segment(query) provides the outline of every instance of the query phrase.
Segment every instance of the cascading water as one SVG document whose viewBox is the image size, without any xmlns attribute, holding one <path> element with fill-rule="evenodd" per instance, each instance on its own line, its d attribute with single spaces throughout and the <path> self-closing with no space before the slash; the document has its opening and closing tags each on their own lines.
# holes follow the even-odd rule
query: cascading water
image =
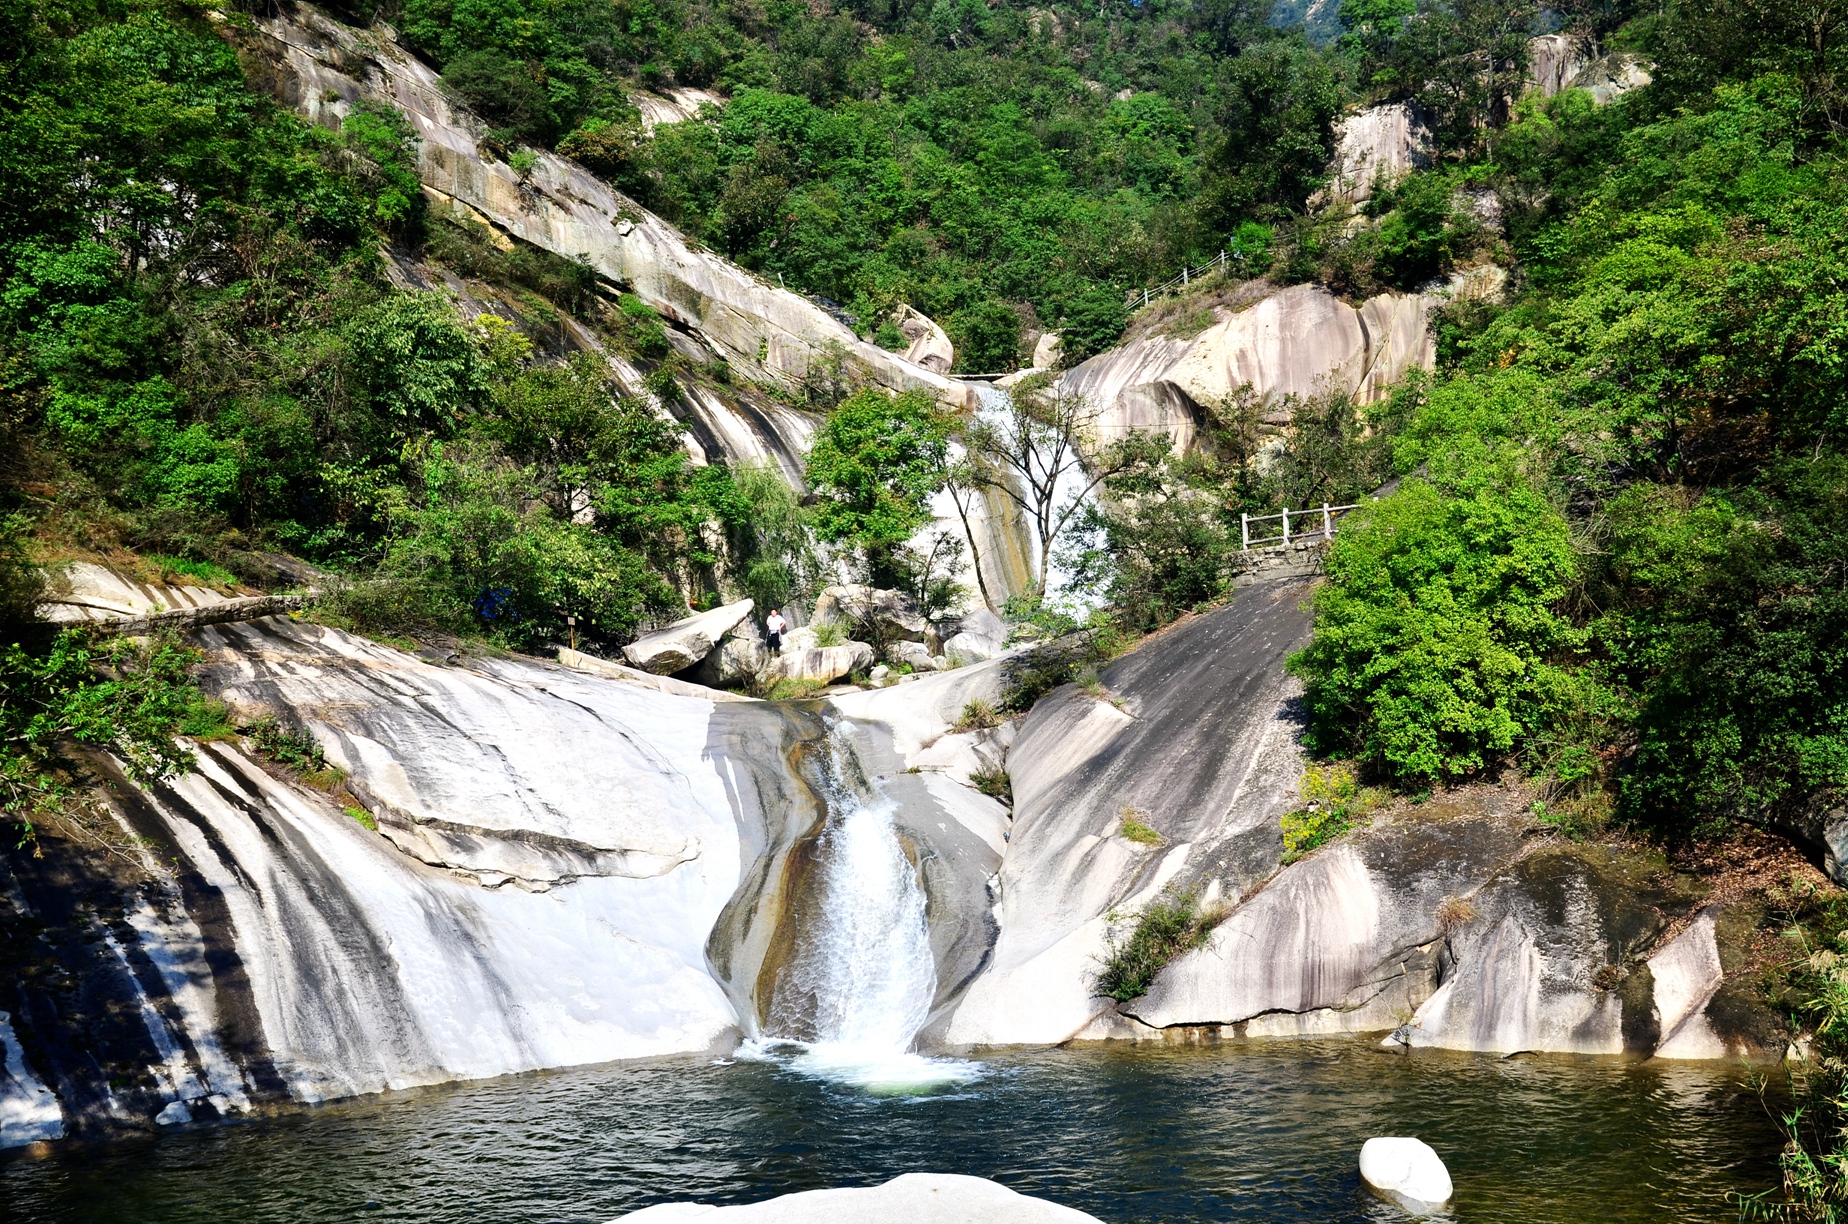
<svg viewBox="0 0 1848 1224">
<path fill-rule="evenodd" d="M 761 1037 L 741 1051 L 749 1056 L 774 1057 L 794 1053 L 787 1061 L 796 1070 L 867 1086 L 911 1086 L 972 1078 L 978 1069 L 969 1062 L 921 1057 L 910 1050 L 914 1039 L 926 1020 L 937 985 L 923 890 L 895 826 L 896 805 L 863 771 L 852 743 L 852 723 L 835 723 L 820 748 L 812 781 L 829 812 L 815 848 L 815 881 L 797 915 L 801 924 L 793 957 L 777 980 Z"/>
</svg>

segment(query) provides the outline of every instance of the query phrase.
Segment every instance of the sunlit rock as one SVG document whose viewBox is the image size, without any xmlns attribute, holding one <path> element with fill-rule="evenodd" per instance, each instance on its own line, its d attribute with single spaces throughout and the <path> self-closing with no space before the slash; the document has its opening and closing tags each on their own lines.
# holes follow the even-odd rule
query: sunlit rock
<svg viewBox="0 0 1848 1224">
<path fill-rule="evenodd" d="M 688 617 L 640 638 L 624 647 L 622 653 L 629 663 L 652 674 L 665 675 L 683 671 L 704 659 L 719 641 L 749 615 L 754 606 L 752 600 L 747 599 Z"/>
<path fill-rule="evenodd" d="M 725 1207 L 687 1202 L 661 1204 L 619 1217 L 622 1224 L 676 1224 L 680 1221 L 700 1220 L 720 1224 L 986 1224 L 1100 1224 L 1094 1216 L 1041 1199 L 1025 1196 L 984 1178 L 942 1173 L 911 1173 L 872 1188 L 815 1190 L 786 1195 L 757 1203 Z"/>
<path fill-rule="evenodd" d="M 867 671 L 874 664 L 876 656 L 872 646 L 864 642 L 850 641 L 840 645 L 788 650 L 771 660 L 763 672 L 765 683 L 774 683 L 781 680 L 829 683 L 853 673 Z"/>
<path fill-rule="evenodd" d="M 849 629 L 862 627 L 884 639 L 901 639 L 919 642 L 925 641 L 929 624 L 911 598 L 900 592 L 856 584 L 825 587 L 817 600 L 811 619 L 813 625 L 840 625 Z"/>
<path fill-rule="evenodd" d="M 1716 939 L 1716 911 L 1710 908 L 1700 913 L 1688 928 L 1649 959 L 1660 1041 L 1655 1050 L 1656 1057 L 1679 1059 L 1725 1059 L 1731 1052 L 1706 1016 L 1706 1009 L 1726 979 Z"/>
<path fill-rule="evenodd" d="M 1367 300 L 1357 310 L 1318 285 L 1299 285 L 1279 290 L 1242 309 L 1228 313 L 1194 337 L 1181 339 L 1155 333 L 1091 358 L 1066 372 L 1059 383 L 1062 394 L 1083 397 L 1095 418 L 1096 441 L 1105 444 L 1137 430 L 1166 433 L 1182 451 L 1192 445 L 1205 410 L 1246 385 L 1266 400 L 1344 390 L 1364 402 L 1376 401 L 1413 369 L 1429 369 L 1435 358 L 1435 343 L 1429 329 L 1432 313 L 1444 298 L 1426 294 L 1386 294 Z"/>
<path fill-rule="evenodd" d="M 1442 1160 L 1430 1146 L 1413 1137 L 1374 1137 L 1364 1143 L 1359 1160 L 1361 1180 L 1370 1188 L 1392 1199 L 1415 1214 L 1424 1214 L 1446 1203 L 1453 1195 L 1452 1181 Z"/>
<path fill-rule="evenodd" d="M 209 588 L 187 584 L 149 583 L 105 566 L 87 562 L 73 562 L 48 573 L 43 601 L 36 610 L 42 618 L 56 624 L 102 621 L 174 610 L 206 607 L 226 602 L 226 596 Z"/>
<path fill-rule="evenodd" d="M 946 333 L 936 322 L 907 304 L 901 303 L 895 313 L 896 326 L 909 343 L 903 355 L 905 359 L 923 368 L 939 374 L 946 374 L 953 367 L 955 355 L 953 347 Z"/>
<path fill-rule="evenodd" d="M 1430 168 L 1435 142 L 1425 115 L 1412 103 L 1389 103 L 1365 109 L 1347 117 L 1337 124 L 1337 148 L 1325 188 L 1309 201 L 1312 207 L 1338 200 L 1353 205 L 1369 199 L 1376 183 L 1394 181 L 1413 171 Z"/>
</svg>

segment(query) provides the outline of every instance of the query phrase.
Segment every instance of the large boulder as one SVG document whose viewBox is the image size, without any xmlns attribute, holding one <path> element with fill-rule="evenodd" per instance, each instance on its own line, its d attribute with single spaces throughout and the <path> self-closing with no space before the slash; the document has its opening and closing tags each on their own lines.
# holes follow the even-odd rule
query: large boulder
<svg viewBox="0 0 1848 1224">
<path fill-rule="evenodd" d="M 1411 1137 L 1374 1137 L 1364 1143 L 1359 1160 L 1361 1180 L 1370 1188 L 1416 1214 L 1422 1214 L 1449 1201 L 1453 1192 L 1452 1181 L 1443 1161 L 1427 1143 Z"/>
<path fill-rule="evenodd" d="M 771 655 L 754 618 L 747 615 L 730 632 L 726 633 L 700 662 L 686 672 L 685 679 L 714 688 L 727 688 L 754 683 L 771 660 Z"/>
<path fill-rule="evenodd" d="M 981 609 L 963 616 L 954 626 L 944 626 L 943 654 L 954 664 L 981 661 L 993 658 L 1005 650 L 1009 629 L 996 613 Z"/>
<path fill-rule="evenodd" d="M 946 374 L 954 364 L 954 349 L 947 335 L 940 326 L 927 316 L 902 302 L 895 313 L 895 324 L 909 343 L 903 355 L 905 359 L 935 373 Z"/>
<path fill-rule="evenodd" d="M 702 661 L 719 641 L 749 615 L 754 605 L 750 598 L 709 611 L 693 615 L 647 635 L 624 647 L 622 653 L 631 665 L 653 674 L 666 675 L 683 671 Z"/>
<path fill-rule="evenodd" d="M 923 643 L 909 640 L 901 640 L 888 645 L 885 652 L 886 661 L 893 664 L 909 665 L 914 672 L 936 671 L 940 668 L 937 660 Z"/>
<path fill-rule="evenodd" d="M 875 653 L 869 643 L 850 641 L 840 645 L 788 651 L 772 659 L 761 675 L 764 682 L 772 684 L 782 680 L 799 680 L 828 683 L 856 672 L 869 670 L 875 662 Z"/>
<path fill-rule="evenodd" d="M 1036 342 L 1031 361 L 1031 367 L 1043 369 L 1056 366 L 1063 356 L 1062 335 L 1059 331 L 1049 331 L 1041 334 Z"/>
<path fill-rule="evenodd" d="M 1100 1224 L 1094 1216 L 1041 1199 L 1028 1197 L 986 1179 L 956 1174 L 911 1172 L 872 1188 L 814 1190 L 788 1194 L 757 1203 L 723 1207 L 691 1202 L 664 1203 L 620 1217 L 621 1224 L 675 1224 L 696 1219 L 711 1224 L 975 1224 Z"/>
<path fill-rule="evenodd" d="M 1179 451 L 1190 447 L 1205 409 L 1247 384 L 1265 399 L 1312 395 L 1331 389 L 1346 390 L 1365 403 L 1382 399 L 1410 370 L 1431 368 L 1436 348 L 1429 328 L 1432 312 L 1445 298 L 1436 294 L 1383 294 L 1354 308 L 1320 286 L 1304 284 L 1279 290 L 1234 313 L 1221 312 L 1219 321 L 1191 339 L 1152 334 L 1093 357 L 1067 371 L 1059 383 L 1063 395 L 1082 397 L 1097 415 L 1094 430 L 1098 444 L 1115 441 L 1137 430 L 1167 433 Z"/>
<path fill-rule="evenodd" d="M 898 640 L 925 641 L 929 623 L 913 601 L 903 593 L 856 584 L 826 587 L 818 598 L 811 620 L 814 626 L 839 625 L 851 630 L 863 630 L 870 635 L 886 641 Z"/>
</svg>

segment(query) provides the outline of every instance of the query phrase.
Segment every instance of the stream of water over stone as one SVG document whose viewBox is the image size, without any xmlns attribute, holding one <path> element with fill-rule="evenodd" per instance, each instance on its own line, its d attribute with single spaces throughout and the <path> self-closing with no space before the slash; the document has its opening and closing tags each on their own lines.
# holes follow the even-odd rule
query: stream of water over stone
<svg viewBox="0 0 1848 1224">
<path fill-rule="evenodd" d="M 793 1067 L 826 1077 L 864 1085 L 914 1084 L 971 1078 L 979 1069 L 960 1060 L 924 1058 L 912 1052 L 913 1039 L 926 1020 L 937 985 L 924 893 L 895 825 L 896 806 L 875 781 L 866 777 L 854 747 L 855 726 L 843 720 L 832 726 L 821 749 L 816 787 L 829 812 L 816 851 L 820 871 L 815 906 L 798 938 L 796 954 L 779 979 L 760 1037 L 740 1052 L 751 1058 L 790 1058 Z"/>
</svg>

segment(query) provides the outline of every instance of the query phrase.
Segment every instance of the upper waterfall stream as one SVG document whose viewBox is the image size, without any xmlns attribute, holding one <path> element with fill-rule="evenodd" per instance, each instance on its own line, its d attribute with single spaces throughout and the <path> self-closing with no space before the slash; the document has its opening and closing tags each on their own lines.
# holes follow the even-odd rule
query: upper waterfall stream
<svg viewBox="0 0 1848 1224">
<path fill-rule="evenodd" d="M 816 876 L 811 905 L 800 909 L 794 954 L 779 978 L 765 1015 L 762 1036 L 741 1050 L 746 1057 L 779 1057 L 793 1049 L 792 1067 L 829 1078 L 868 1086 L 929 1084 L 977 1075 L 975 1063 L 920 1057 L 910 1047 L 928 1015 L 937 984 L 924 891 L 895 824 L 896 806 L 860 763 L 853 724 L 839 721 L 820 744 L 812 781 L 828 812 L 815 848 Z"/>
</svg>

